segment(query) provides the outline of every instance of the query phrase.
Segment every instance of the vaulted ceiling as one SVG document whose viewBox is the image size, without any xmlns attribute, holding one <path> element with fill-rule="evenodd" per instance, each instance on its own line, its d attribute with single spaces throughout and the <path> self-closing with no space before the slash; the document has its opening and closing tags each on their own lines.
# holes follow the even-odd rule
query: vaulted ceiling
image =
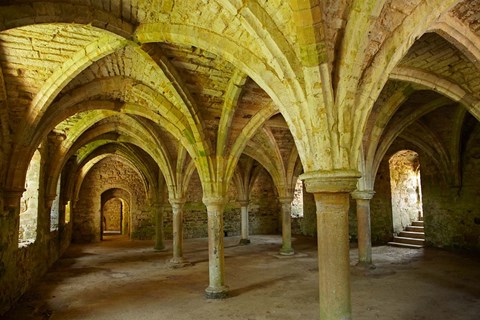
<svg viewBox="0 0 480 320">
<path fill-rule="evenodd" d="M 302 169 L 300 160 L 306 171 L 321 168 L 356 167 L 359 154 L 364 154 L 366 183 L 372 183 L 379 162 L 394 139 L 402 134 L 415 140 L 408 128 L 421 126 L 434 138 L 440 166 L 456 163 L 459 142 L 452 142 L 449 136 L 463 137 L 461 133 L 467 110 L 476 118 L 480 118 L 479 67 L 480 49 L 480 1 L 339 1 L 273 1 L 195 0 L 191 1 L 153 0 L 108 0 L 22 1 L 4 2 L 0 7 L 0 116 L 2 127 L 2 180 L 6 188 L 20 188 L 31 156 L 48 135 L 53 133 L 61 137 L 56 153 L 57 164 L 51 175 L 57 178 L 70 158 L 80 168 L 97 154 L 117 154 L 128 159 L 145 173 L 162 172 L 172 196 L 181 196 L 186 187 L 184 178 L 196 168 L 203 182 L 204 192 L 226 188 L 240 158 L 252 157 L 272 175 L 279 193 L 291 193 L 294 181 Z M 445 132 L 445 118 L 456 122 Z M 149 178 L 152 184 L 158 183 L 154 175 Z"/>
</svg>

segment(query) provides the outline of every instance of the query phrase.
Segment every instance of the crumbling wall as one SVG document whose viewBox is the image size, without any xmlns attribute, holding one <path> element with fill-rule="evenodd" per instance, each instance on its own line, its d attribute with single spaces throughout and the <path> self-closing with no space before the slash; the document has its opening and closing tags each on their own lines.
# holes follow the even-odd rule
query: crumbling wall
<svg viewBox="0 0 480 320">
<path fill-rule="evenodd" d="M 71 227 L 60 220 L 59 229 L 51 232 L 50 228 L 51 210 L 46 207 L 44 184 L 46 178 L 45 163 L 49 162 L 47 148 L 41 148 L 39 156 L 45 160 L 38 163 L 37 172 L 38 181 L 33 191 L 28 193 L 24 199 L 37 198 L 35 205 L 36 210 L 32 212 L 36 219 L 35 228 L 35 242 L 24 243 L 19 248 L 20 224 L 20 212 L 33 209 L 31 205 L 27 208 L 23 207 L 25 203 L 18 198 L 16 202 L 5 204 L 4 199 L 4 194 L 0 192 L 0 315 L 4 313 L 33 283 L 46 273 L 49 267 L 57 260 L 70 244 Z"/>
</svg>

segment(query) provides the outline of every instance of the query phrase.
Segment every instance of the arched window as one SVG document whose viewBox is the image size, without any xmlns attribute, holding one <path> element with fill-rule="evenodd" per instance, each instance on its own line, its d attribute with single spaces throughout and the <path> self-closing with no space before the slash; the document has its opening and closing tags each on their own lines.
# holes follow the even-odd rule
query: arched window
<svg viewBox="0 0 480 320">
<path fill-rule="evenodd" d="M 20 204 L 19 242 L 19 247 L 26 246 L 32 243 L 36 240 L 37 232 L 38 206 L 38 198 L 40 180 L 41 153 L 37 150 L 34 154 L 30 162 L 27 172 L 25 186 L 26 191 L 23 194 Z"/>
<path fill-rule="evenodd" d="M 56 192 L 56 196 L 52 204 L 51 212 L 50 217 L 50 229 L 51 231 L 58 230 L 59 219 L 59 215 L 60 197 L 59 198 L 60 193 L 61 179 L 59 178 L 57 183 Z"/>
<path fill-rule="evenodd" d="M 294 198 L 292 202 L 291 212 L 291 216 L 294 218 L 299 218 L 304 216 L 303 207 L 303 183 L 301 179 L 298 179 L 295 188 L 294 194 Z"/>
<path fill-rule="evenodd" d="M 392 216 L 394 233 L 396 234 L 402 231 L 414 221 L 422 220 L 423 216 L 420 174 L 420 164 L 418 154 L 410 150 L 403 150 L 398 152 L 390 158 L 389 162 L 392 199 Z"/>
</svg>

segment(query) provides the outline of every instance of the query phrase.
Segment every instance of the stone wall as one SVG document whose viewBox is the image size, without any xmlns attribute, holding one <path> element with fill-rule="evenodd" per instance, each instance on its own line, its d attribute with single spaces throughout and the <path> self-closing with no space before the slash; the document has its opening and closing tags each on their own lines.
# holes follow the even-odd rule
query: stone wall
<svg viewBox="0 0 480 320">
<path fill-rule="evenodd" d="M 384 244 L 392 238 L 393 234 L 392 207 L 388 160 L 396 151 L 408 149 L 416 151 L 419 155 L 421 178 L 421 185 L 423 204 L 423 212 L 425 223 L 425 234 L 427 244 L 437 247 L 480 250 L 480 191 L 478 187 L 480 174 L 480 130 L 478 124 L 474 135 L 465 146 L 461 159 L 462 164 L 461 177 L 461 186 L 453 186 L 446 177 L 451 177 L 453 170 L 445 175 L 435 164 L 433 159 L 414 146 L 401 139 L 397 139 L 387 153 L 381 164 L 376 177 L 374 189 L 376 193 L 371 202 L 372 243 L 377 244 Z"/>
<path fill-rule="evenodd" d="M 374 188 L 375 194 L 371 200 L 371 224 L 372 244 L 376 245 L 385 244 L 393 238 L 392 204 L 391 199 L 391 194 L 390 175 L 388 157 L 385 157 L 382 161 L 379 167 L 375 180 Z"/>
<path fill-rule="evenodd" d="M 272 180 L 264 170 L 258 177 L 251 191 L 249 210 L 249 230 L 250 234 L 273 234 L 278 233 L 278 215 L 280 210 Z M 200 181 L 196 172 L 190 182 L 186 199 L 184 219 L 184 238 L 207 237 L 208 233 L 207 226 L 207 215 L 206 208 L 202 201 L 202 189 Z M 228 200 L 224 210 L 224 229 L 226 236 L 231 236 L 240 235 L 241 231 L 241 217 L 240 206 L 237 202 L 237 192 L 233 182 L 230 186 L 228 194 Z M 172 213 L 170 205 L 166 203 L 164 213 L 164 219 L 165 239 L 172 239 Z"/>
<path fill-rule="evenodd" d="M 122 162 L 104 159 L 88 173 L 83 182 L 78 201 L 74 209 L 74 223 L 73 240 L 77 242 L 100 241 L 100 210 L 101 194 L 106 190 L 113 188 L 120 188 L 128 191 L 132 195 L 130 212 L 131 238 L 138 239 L 153 239 L 155 231 L 153 215 L 150 206 L 147 202 L 145 193 L 138 191 L 145 190 L 136 172 Z M 268 173 L 262 172 L 258 177 L 251 191 L 249 210 L 249 228 L 250 234 L 273 234 L 279 232 L 279 215 L 280 209 L 273 183 Z M 208 237 L 206 208 L 202 201 L 203 194 L 199 177 L 195 172 L 187 191 L 184 218 L 184 238 Z M 226 236 L 241 235 L 241 219 L 240 206 L 237 202 L 237 192 L 234 184 L 232 183 L 228 192 L 228 200 L 224 210 L 224 229 Z M 169 202 L 164 202 L 164 230 L 166 239 L 172 239 L 172 210 Z"/>
<path fill-rule="evenodd" d="M 411 209 L 410 201 L 408 199 L 408 195 L 411 188 L 409 184 L 405 184 L 409 176 L 404 169 L 398 169 L 404 165 L 396 161 L 394 167 L 397 172 L 393 174 L 394 183 L 401 189 L 396 196 L 395 206 L 400 206 L 400 202 L 406 206 L 398 211 L 400 212 L 404 211 L 404 218 L 399 217 L 395 217 L 392 209 L 392 177 L 389 160 L 398 152 L 404 150 L 410 150 L 417 153 L 420 166 L 422 189 L 424 191 L 423 186 L 430 188 L 425 184 L 424 177 L 436 171 L 435 175 L 441 175 L 430 157 L 415 146 L 398 137 L 389 149 L 380 164 L 375 181 L 374 188 L 375 194 L 371 201 L 371 217 L 372 243 L 377 245 L 384 244 L 392 240 L 394 233 L 402 231 L 418 214 L 416 210 Z M 397 211 L 396 215 L 400 215 Z"/>
<path fill-rule="evenodd" d="M 27 172 L 25 186 L 25 190 L 20 201 L 20 212 L 19 235 L 19 241 L 21 245 L 27 245 L 34 242 L 37 236 L 37 224 L 39 208 L 39 192 L 40 180 L 41 158 L 40 151 L 37 150 L 31 160 Z"/>
<path fill-rule="evenodd" d="M 305 184 L 303 184 L 303 218 L 292 218 L 292 234 L 299 234 L 309 236 L 316 236 L 316 232 L 317 228 L 316 223 L 316 205 L 313 194 L 307 192 L 305 188 Z"/>
<path fill-rule="evenodd" d="M 142 180 L 138 172 L 134 170 L 131 166 L 120 160 L 111 157 L 103 160 L 96 164 L 89 172 L 83 181 L 78 200 L 74 207 L 72 215 L 74 226 L 73 237 L 73 241 L 78 242 L 84 242 L 99 241 L 101 238 L 100 232 L 101 228 L 100 222 L 101 212 L 101 197 L 102 193 L 108 190 L 116 188 L 126 190 L 130 195 L 130 199 L 124 199 L 130 206 L 130 236 L 134 239 L 150 239 L 154 236 L 153 218 L 146 195 L 146 190 Z"/>
<path fill-rule="evenodd" d="M 0 193 L 0 315 L 4 313 L 33 283 L 43 276 L 50 266 L 57 260 L 70 244 L 71 225 L 60 221 L 58 230 L 51 232 L 50 227 L 51 212 L 50 208 L 45 208 L 45 196 L 44 184 L 40 183 L 36 187 L 36 192 L 28 193 L 26 198 L 37 198 L 36 209 L 31 214 L 36 217 L 35 229 L 36 234 L 34 243 L 25 243 L 19 248 L 20 212 L 22 213 L 20 195 L 16 203 L 5 206 L 3 194 Z M 48 160 L 46 149 L 40 149 L 40 155 L 46 161 L 40 161 L 37 174 L 40 181 L 44 181 L 45 173 L 45 164 Z"/>
<path fill-rule="evenodd" d="M 123 208 L 121 200 L 117 198 L 115 198 L 108 201 L 105 204 L 103 208 L 103 215 L 105 224 L 103 228 L 104 231 L 121 231 L 121 223 L 123 211 Z"/>
<path fill-rule="evenodd" d="M 477 123 L 476 127 L 470 139 L 464 148 L 464 152 L 461 161 L 462 165 L 461 182 L 460 186 L 454 186 L 446 184 L 438 173 L 434 171 L 430 172 L 426 175 L 422 175 L 422 181 L 425 225 L 426 240 L 428 244 L 438 247 L 480 250 L 480 191 L 479 187 L 480 179 L 480 125 Z"/>
<path fill-rule="evenodd" d="M 50 230 L 53 231 L 57 230 L 58 228 L 59 221 L 60 201 L 61 183 L 61 179 L 59 178 L 57 183 L 56 192 L 56 196 L 52 203 L 51 213 L 50 226 Z"/>
<path fill-rule="evenodd" d="M 409 150 L 403 150 L 392 156 L 389 161 L 392 207 L 393 230 L 396 235 L 416 221 L 423 216 L 421 198 L 418 194 L 422 191 L 419 187 L 419 176 L 421 172 L 417 153 Z"/>
</svg>

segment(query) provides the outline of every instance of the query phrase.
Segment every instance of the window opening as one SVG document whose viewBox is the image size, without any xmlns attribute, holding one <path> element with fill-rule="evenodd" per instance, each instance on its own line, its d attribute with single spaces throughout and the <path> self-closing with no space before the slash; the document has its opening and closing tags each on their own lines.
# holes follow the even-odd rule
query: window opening
<svg viewBox="0 0 480 320">
<path fill-rule="evenodd" d="M 294 194 L 294 198 L 292 202 L 291 209 L 291 216 L 294 218 L 300 218 L 304 216 L 303 207 L 303 181 L 300 179 L 298 179 L 295 186 Z"/>
<path fill-rule="evenodd" d="M 51 212 L 50 217 L 50 231 L 53 231 L 58 230 L 59 219 L 59 215 L 60 197 L 59 198 L 60 192 L 61 181 L 60 177 L 59 177 L 56 188 L 56 196 L 52 204 Z"/>
<path fill-rule="evenodd" d="M 41 153 L 37 150 L 34 154 L 27 169 L 25 184 L 25 190 L 20 201 L 20 212 L 19 235 L 19 247 L 26 246 L 35 242 L 37 234 L 38 204 L 38 197 L 40 181 Z"/>
<path fill-rule="evenodd" d="M 65 206 L 65 223 L 69 223 L 71 219 L 71 200 L 70 202 L 69 200 Z"/>
</svg>

